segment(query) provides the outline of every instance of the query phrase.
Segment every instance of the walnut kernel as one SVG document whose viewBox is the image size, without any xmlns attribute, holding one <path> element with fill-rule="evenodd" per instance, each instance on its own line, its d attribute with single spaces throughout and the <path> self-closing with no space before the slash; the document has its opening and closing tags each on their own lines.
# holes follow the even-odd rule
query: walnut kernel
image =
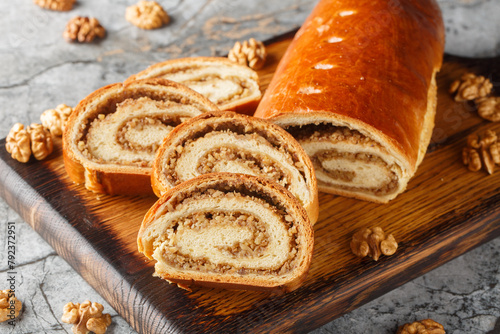
<svg viewBox="0 0 500 334">
<path fill-rule="evenodd" d="M 477 134 L 472 134 L 467 137 L 467 146 L 463 149 L 462 154 L 462 158 L 464 165 L 466 165 L 470 171 L 478 171 L 482 168 L 482 164 L 478 149 L 480 149 L 479 138 Z"/>
<path fill-rule="evenodd" d="M 98 303 L 92 303 L 88 300 L 79 305 L 79 303 L 73 304 L 72 302 L 68 303 L 64 306 L 63 314 L 61 321 L 74 325 L 72 328 L 73 333 L 78 334 L 87 334 L 90 330 L 96 334 L 104 334 L 107 328 L 111 323 L 111 318 L 110 314 L 103 314 L 103 306 Z"/>
<path fill-rule="evenodd" d="M 435 321 L 431 319 L 425 319 L 423 320 L 414 322 L 410 324 L 406 324 L 398 328 L 397 334 L 446 334 L 443 326 Z"/>
<path fill-rule="evenodd" d="M 31 124 L 26 130 L 30 136 L 31 146 L 31 150 L 34 156 L 38 160 L 42 160 L 46 158 L 53 150 L 53 142 L 51 133 L 44 127 L 40 124 Z"/>
<path fill-rule="evenodd" d="M 483 118 L 490 121 L 495 122 L 500 121 L 500 97 L 491 97 L 482 99 L 476 101 L 478 105 L 478 114 Z"/>
<path fill-rule="evenodd" d="M 500 165 L 500 145 L 497 134 L 491 130 L 487 130 L 480 140 L 478 134 L 472 134 L 467 137 L 467 145 L 463 150 L 462 156 L 464 164 L 472 171 L 479 171 L 483 165 L 489 174 L 493 174 L 496 165 Z"/>
<path fill-rule="evenodd" d="M 169 23 L 170 19 L 168 15 L 162 7 L 155 1 L 150 1 L 142 0 L 135 5 L 127 7 L 125 16 L 126 20 L 138 27 L 142 29 L 156 29 L 161 27 L 164 25 Z"/>
<path fill-rule="evenodd" d="M 361 230 L 355 233 L 350 244 L 352 252 L 357 256 L 361 257 L 370 256 L 377 262 L 381 254 L 389 256 L 394 254 L 396 252 L 398 245 L 392 234 L 387 236 L 379 226 L 371 229 L 367 228 Z"/>
<path fill-rule="evenodd" d="M 489 95 L 491 91 L 493 86 L 489 79 L 482 76 L 477 76 L 471 73 L 464 74 L 459 80 L 455 80 L 451 85 L 449 91 L 451 94 L 456 93 L 455 97 L 455 101 L 459 102 L 462 101 L 468 101 L 477 99 L 485 97 Z"/>
<path fill-rule="evenodd" d="M 34 0 L 34 3 L 43 8 L 56 11 L 68 11 L 72 9 L 75 2 L 75 0 Z"/>
<path fill-rule="evenodd" d="M 30 134 L 24 129 L 24 125 L 20 123 L 16 123 L 11 129 L 6 139 L 6 150 L 11 154 L 12 158 L 24 163 L 28 162 L 31 155 Z"/>
<path fill-rule="evenodd" d="M 12 320 L 18 316 L 22 308 L 22 303 L 14 295 L 11 290 L 0 290 L 0 322 L 4 322 L 8 320 Z"/>
<path fill-rule="evenodd" d="M 60 104 L 54 109 L 50 109 L 46 110 L 41 114 L 40 118 L 42 123 L 44 127 L 48 128 L 51 134 L 55 136 L 61 136 L 64 130 L 67 120 L 69 116 L 74 109 L 64 104 Z"/>
<path fill-rule="evenodd" d="M 92 42 L 96 37 L 103 38 L 106 32 L 97 19 L 93 18 L 76 16 L 67 23 L 63 36 L 67 41 L 71 42 L 75 41 L 82 42 Z"/>
<path fill-rule="evenodd" d="M 242 43 L 236 42 L 233 47 L 229 52 L 228 57 L 231 61 L 238 63 L 242 65 L 246 65 L 255 70 L 262 68 L 264 66 L 267 56 L 267 52 L 265 47 L 263 43 L 254 39 L 255 38 L 249 38 L 251 39 Z"/>
</svg>

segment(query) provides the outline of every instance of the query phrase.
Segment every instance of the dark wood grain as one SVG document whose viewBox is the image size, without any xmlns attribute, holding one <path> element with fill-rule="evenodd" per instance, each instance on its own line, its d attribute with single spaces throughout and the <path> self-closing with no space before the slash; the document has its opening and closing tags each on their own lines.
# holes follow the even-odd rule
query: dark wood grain
<svg viewBox="0 0 500 334">
<path fill-rule="evenodd" d="M 190 333 L 307 332 L 336 318 L 477 246 L 500 235 L 500 171 L 490 176 L 483 172 L 471 173 L 461 164 L 461 150 L 469 133 L 491 129 L 500 131 L 500 125 L 481 120 L 472 104 L 454 102 L 447 92 L 450 82 L 469 71 L 489 77 L 499 90 L 500 58 L 475 60 L 446 56 L 443 68 L 438 77 L 438 110 L 434 135 L 427 155 L 407 191 L 386 206 L 320 193 L 320 216 L 315 228 L 315 251 L 309 275 L 303 287 L 289 294 L 277 296 L 254 292 L 239 292 L 200 288 L 189 293 L 152 276 L 153 264 L 137 252 L 136 237 L 143 216 L 157 198 L 151 197 L 98 196 L 71 182 L 65 173 L 61 155 L 60 141 L 56 141 L 56 151 L 45 161 L 31 161 L 26 164 L 15 162 L 5 150 L 5 140 L 0 141 L 0 195 L 44 238 L 140 333 Z M 350 252 L 349 241 L 354 231 L 362 227 L 376 225 L 395 235 L 400 244 L 398 252 L 390 257 L 382 257 L 378 262 L 357 258 Z M 277 63 L 291 39 L 291 34 L 269 43 L 269 64 L 259 72 L 263 90 L 267 86 Z"/>
</svg>

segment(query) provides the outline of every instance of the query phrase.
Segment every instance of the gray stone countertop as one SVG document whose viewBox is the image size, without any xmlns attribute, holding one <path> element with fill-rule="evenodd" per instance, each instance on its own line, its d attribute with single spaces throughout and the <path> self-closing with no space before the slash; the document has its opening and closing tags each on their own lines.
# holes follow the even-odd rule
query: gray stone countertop
<svg viewBox="0 0 500 334">
<path fill-rule="evenodd" d="M 45 110 L 62 103 L 75 106 L 79 100 L 98 88 L 110 83 L 118 82 L 158 61 L 182 56 L 225 55 L 235 41 L 253 37 L 264 40 L 296 28 L 301 24 L 317 1 L 282 0 L 278 1 L 260 0 L 251 1 L 233 0 L 158 0 L 173 19 L 167 27 L 152 31 L 139 30 L 124 19 L 125 8 L 136 0 L 79 0 L 71 12 L 56 12 L 44 10 L 33 4 L 32 0 L 0 1 L 0 138 L 4 138 L 13 124 L 39 122 L 39 116 Z M 347 314 L 312 332 L 316 333 L 395 333 L 397 326 L 405 323 L 430 317 L 444 325 L 448 334 L 500 333 L 500 238 L 497 238 Z M 87 299 L 102 303 L 106 312 L 111 313 L 113 322 L 107 333 L 123 334 L 135 332 L 47 243 L 2 200 L 0 200 L 0 290 L 7 286 L 7 222 L 14 222 L 16 227 L 17 249 L 16 258 L 17 266 L 16 295 L 24 302 L 24 312 L 15 327 L 5 323 L 0 323 L 0 333 L 71 333 L 71 326 L 60 321 L 64 304 L 69 301 L 80 302 Z M 447 52 L 463 56 L 480 57 L 500 54 L 500 2 L 496 0 L 440 0 L 447 29 Z M 85 45 L 66 43 L 61 36 L 66 22 L 76 15 L 97 17 L 107 30 L 107 37 L 101 41 Z"/>
</svg>

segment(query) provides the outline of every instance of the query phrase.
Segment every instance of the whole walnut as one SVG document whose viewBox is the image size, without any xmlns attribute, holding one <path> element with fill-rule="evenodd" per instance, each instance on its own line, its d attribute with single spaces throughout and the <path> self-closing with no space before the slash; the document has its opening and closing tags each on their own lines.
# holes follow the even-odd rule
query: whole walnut
<svg viewBox="0 0 500 334">
<path fill-rule="evenodd" d="M 24 129 L 24 125 L 20 123 L 16 123 L 11 129 L 6 139 L 6 150 L 11 154 L 12 158 L 24 163 L 28 162 L 30 158 L 31 154 L 31 145 L 30 136 L 28 132 Z"/>
</svg>

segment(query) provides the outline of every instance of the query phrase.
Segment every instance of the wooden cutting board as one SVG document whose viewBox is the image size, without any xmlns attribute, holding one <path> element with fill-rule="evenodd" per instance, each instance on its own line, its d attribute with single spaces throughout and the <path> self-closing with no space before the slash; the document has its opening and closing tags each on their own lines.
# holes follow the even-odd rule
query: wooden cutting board
<svg viewBox="0 0 500 334">
<path fill-rule="evenodd" d="M 315 251 L 308 278 L 300 289 L 280 297 L 256 292 L 240 292 L 201 288 L 188 292 L 152 276 L 154 264 L 137 251 L 136 236 L 144 214 L 155 201 L 155 197 L 124 197 L 98 196 L 71 182 L 65 173 L 61 153 L 61 142 L 57 139 L 55 151 L 48 160 L 23 164 L 11 159 L 5 148 L 5 139 L 0 142 L 0 195 L 140 333 L 222 333 L 307 332 L 336 318 L 475 247 L 500 235 L 500 171 L 490 176 L 483 172 L 469 172 L 461 163 L 461 151 L 468 134 L 489 129 L 500 131 L 500 125 L 481 120 L 473 104 L 454 102 L 447 91 L 451 82 L 468 71 L 489 77 L 497 86 L 500 79 L 500 58 L 476 60 L 446 56 L 444 66 L 438 77 L 439 94 L 436 126 L 429 150 L 415 177 L 410 182 L 407 191 L 389 204 L 382 205 L 320 193 L 320 216 L 315 228 Z M 349 248 L 350 237 L 358 228 L 378 226 L 393 234 L 400 244 L 397 253 L 390 257 L 382 256 L 378 262 L 354 257 Z M 268 43 L 269 59 L 266 67 L 259 72 L 263 90 L 267 86 L 281 56 L 290 42 L 292 34 Z"/>
</svg>

